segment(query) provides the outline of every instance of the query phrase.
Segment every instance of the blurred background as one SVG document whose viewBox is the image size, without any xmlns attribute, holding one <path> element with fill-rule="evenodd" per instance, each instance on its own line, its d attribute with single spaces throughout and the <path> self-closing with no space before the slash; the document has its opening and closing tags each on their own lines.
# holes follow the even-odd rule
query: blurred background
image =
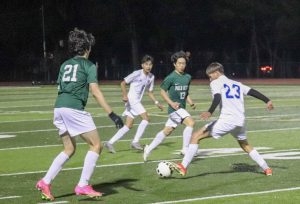
<svg viewBox="0 0 300 204">
<path fill-rule="evenodd" d="M 153 71 L 157 79 L 163 79 L 173 68 L 169 58 L 173 53 L 180 50 L 189 52 L 190 58 L 187 69 L 194 79 L 201 79 L 206 78 L 205 73 L 206 66 L 213 61 L 217 61 L 225 65 L 226 74 L 234 78 L 300 78 L 300 0 L 149 0 L 35 0 L 31 1 L 21 0 L 1 1 L 0 26 L 0 82 L 32 81 L 42 83 L 55 83 L 60 65 L 65 60 L 70 57 L 67 51 L 67 39 L 69 31 L 77 27 L 93 34 L 97 40 L 89 59 L 98 65 L 98 79 L 103 80 L 117 80 L 121 79 L 134 70 L 140 69 L 140 58 L 145 54 L 151 54 L 155 59 Z"/>
</svg>

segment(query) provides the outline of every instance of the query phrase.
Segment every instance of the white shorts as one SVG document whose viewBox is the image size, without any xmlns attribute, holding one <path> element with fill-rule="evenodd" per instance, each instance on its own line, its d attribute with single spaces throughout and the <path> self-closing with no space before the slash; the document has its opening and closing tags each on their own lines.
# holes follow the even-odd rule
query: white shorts
<svg viewBox="0 0 300 204">
<path fill-rule="evenodd" d="M 61 135 L 67 132 L 69 133 L 71 137 L 73 137 L 79 135 L 83 133 L 89 132 L 96 129 L 96 127 L 92 118 L 91 114 L 85 111 L 78 110 L 69 108 L 55 108 L 54 111 L 54 115 L 53 124 L 57 127 L 59 131 L 59 135 Z"/>
<path fill-rule="evenodd" d="M 170 114 L 168 119 L 165 125 L 167 127 L 171 127 L 175 128 L 180 124 L 182 123 L 184 119 L 191 116 L 185 109 L 181 108 L 176 111 Z"/>
<path fill-rule="evenodd" d="M 246 134 L 246 130 L 245 126 L 239 126 L 231 124 L 228 123 L 223 120 L 218 119 L 218 120 L 212 122 L 206 125 L 207 129 L 210 133 L 210 134 L 213 138 L 218 139 L 223 136 L 229 133 L 238 140 L 245 140 L 247 139 Z"/>
<path fill-rule="evenodd" d="M 122 115 L 123 116 L 128 116 L 134 119 L 136 116 L 141 115 L 141 114 L 146 112 L 146 111 L 142 104 L 141 103 L 137 103 L 133 105 L 131 105 L 127 102 L 125 105 L 125 110 Z"/>
</svg>

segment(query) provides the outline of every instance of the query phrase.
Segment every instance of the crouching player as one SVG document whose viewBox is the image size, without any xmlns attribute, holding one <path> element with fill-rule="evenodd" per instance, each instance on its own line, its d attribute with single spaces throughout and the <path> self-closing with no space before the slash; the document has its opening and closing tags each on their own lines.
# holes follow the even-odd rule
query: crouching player
<svg viewBox="0 0 300 204">
<path fill-rule="evenodd" d="M 210 84 L 213 100 L 211 105 L 208 111 L 201 114 L 201 118 L 206 120 L 211 117 L 216 107 L 221 103 L 221 112 L 218 120 L 212 122 L 206 125 L 202 128 L 194 132 L 192 135 L 191 141 L 186 154 L 181 163 L 178 164 L 172 163 L 174 168 L 182 175 L 186 175 L 187 169 L 198 149 L 198 144 L 200 140 L 210 137 L 217 139 L 229 133 L 237 140 L 240 146 L 250 157 L 253 160 L 261 167 L 265 175 L 270 176 L 272 175 L 272 170 L 258 152 L 247 142 L 244 109 L 244 95 L 249 95 L 264 101 L 267 105 L 268 110 L 273 110 L 273 105 L 271 100 L 256 90 L 249 87 L 239 82 L 231 80 L 224 75 L 224 68 L 220 63 L 214 62 L 207 67 L 206 72 L 211 82 Z"/>
</svg>

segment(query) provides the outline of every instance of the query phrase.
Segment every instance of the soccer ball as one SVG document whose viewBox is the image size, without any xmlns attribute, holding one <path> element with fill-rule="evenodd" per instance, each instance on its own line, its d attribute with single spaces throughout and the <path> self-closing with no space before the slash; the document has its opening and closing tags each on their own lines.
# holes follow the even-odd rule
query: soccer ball
<svg viewBox="0 0 300 204">
<path fill-rule="evenodd" d="M 163 161 L 159 163 L 156 169 L 157 174 L 161 177 L 166 178 L 166 177 L 170 177 L 172 173 L 172 171 L 168 163 L 169 162 Z"/>
</svg>

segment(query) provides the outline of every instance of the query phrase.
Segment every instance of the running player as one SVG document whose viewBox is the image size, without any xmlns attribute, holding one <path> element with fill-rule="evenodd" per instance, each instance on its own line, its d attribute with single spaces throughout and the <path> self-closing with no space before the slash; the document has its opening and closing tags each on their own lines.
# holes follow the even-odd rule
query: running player
<svg viewBox="0 0 300 204">
<path fill-rule="evenodd" d="M 148 114 L 142 104 L 141 101 L 144 94 L 145 90 L 147 90 L 149 96 L 153 102 L 159 109 L 163 110 L 163 106 L 157 101 L 153 93 L 154 83 L 154 76 L 151 72 L 153 65 L 154 58 L 146 54 L 141 61 L 141 65 L 142 69 L 135 71 L 126 77 L 124 79 L 121 83 L 122 95 L 123 101 L 126 102 L 126 108 L 122 116 L 127 116 L 125 124 L 105 145 L 111 153 L 116 153 L 113 144 L 120 139 L 132 128 L 135 117 L 139 115 L 142 119 L 138 127 L 134 138 L 131 143 L 131 147 L 138 150 L 143 150 L 143 148 L 139 142 L 149 122 Z M 126 84 L 130 84 L 130 89 L 127 95 Z"/>
<path fill-rule="evenodd" d="M 173 167 L 182 175 L 186 175 L 187 169 L 198 149 L 198 145 L 199 141 L 205 138 L 211 137 L 218 139 L 229 133 L 237 140 L 240 146 L 250 157 L 253 160 L 261 167 L 265 175 L 270 176 L 272 175 L 272 170 L 258 152 L 248 143 L 246 135 L 244 100 L 244 95 L 249 95 L 264 101 L 267 105 L 268 110 L 273 110 L 273 105 L 271 100 L 256 90 L 249 87 L 239 82 L 230 79 L 225 76 L 223 67 L 220 63 L 214 62 L 207 67 L 206 72 L 209 77 L 211 82 L 210 84 L 213 100 L 211 105 L 208 111 L 201 114 L 201 118 L 206 120 L 211 117 L 216 108 L 220 103 L 221 107 L 221 112 L 218 120 L 212 122 L 194 132 L 187 152 L 181 163 L 177 164 L 173 163 Z"/>
<path fill-rule="evenodd" d="M 187 60 L 185 52 L 181 51 L 174 53 L 171 57 L 171 62 L 173 63 L 175 70 L 167 76 L 164 80 L 161 85 L 161 95 L 163 98 L 169 105 L 168 109 L 169 117 L 165 125 L 164 129 L 159 132 L 151 143 L 151 144 L 145 146 L 143 155 L 144 161 L 146 161 L 152 150 L 162 143 L 166 136 L 170 135 L 179 124 L 183 123 L 186 127 L 183 132 L 183 146 L 181 152 L 184 155 L 189 145 L 194 125 L 194 121 L 191 116 L 186 110 L 186 101 L 194 110 L 196 107 L 189 95 L 189 88 L 191 80 L 191 76 L 184 72 L 186 67 Z"/>
<path fill-rule="evenodd" d="M 59 73 L 58 80 L 59 88 L 54 110 L 54 125 L 57 127 L 64 146 L 64 151 L 57 155 L 45 176 L 36 183 L 36 188 L 41 191 L 42 199 L 53 201 L 54 197 L 51 193 L 50 184 L 57 175 L 64 165 L 71 157 L 75 153 L 76 145 L 75 136 L 80 135 L 83 140 L 87 142 L 90 148 L 86 155 L 80 180 L 74 190 L 76 195 L 85 195 L 91 197 L 100 197 L 103 193 L 95 191 L 89 183 L 89 181 L 92 175 L 102 148 L 100 139 L 95 125 L 90 113 L 84 111 L 90 90 L 98 104 L 107 112 L 118 128 L 122 128 L 123 124 L 122 119 L 113 112 L 111 108 L 107 103 L 103 95 L 98 86 L 96 66 L 88 59 L 91 49 L 95 42 L 95 40 L 92 34 L 88 34 L 84 31 L 76 28 L 70 32 L 68 42 L 69 50 L 74 57 L 64 62 L 61 66 Z"/>
</svg>

